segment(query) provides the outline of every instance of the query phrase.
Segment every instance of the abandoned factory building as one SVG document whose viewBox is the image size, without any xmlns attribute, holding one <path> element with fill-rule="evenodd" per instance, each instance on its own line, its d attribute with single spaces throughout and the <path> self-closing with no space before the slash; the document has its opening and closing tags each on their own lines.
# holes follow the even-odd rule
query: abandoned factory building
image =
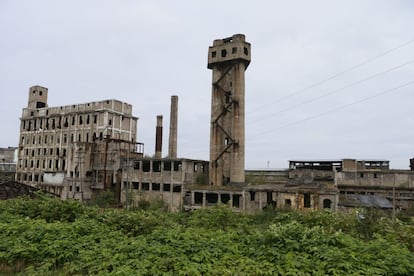
<svg viewBox="0 0 414 276">
<path fill-rule="evenodd" d="M 268 208 L 318 209 L 338 210 L 359 205 L 354 199 L 367 200 L 371 197 L 383 206 L 390 206 L 389 201 L 401 208 L 413 208 L 414 192 L 414 172 L 410 170 L 391 170 L 387 160 L 357 160 L 353 159 L 331 160 L 291 160 L 287 170 L 245 170 L 245 72 L 251 61 L 251 47 L 242 34 L 237 34 L 227 38 L 214 40 L 208 51 L 207 68 L 212 70 L 210 140 L 210 157 L 209 161 L 178 157 L 177 150 L 178 115 L 178 96 L 171 96 L 168 154 L 162 154 L 163 133 L 163 116 L 157 114 L 155 128 L 155 154 L 151 157 L 144 154 L 144 144 L 137 141 L 138 119 L 132 112 L 132 105 L 114 99 L 55 107 L 48 107 L 48 89 L 41 86 L 30 87 L 27 107 L 23 108 L 20 126 L 20 134 L 17 151 L 15 181 L 45 190 L 66 199 L 90 200 L 103 191 L 112 191 L 117 201 L 124 206 L 132 206 L 142 201 L 162 201 L 170 211 L 191 210 L 221 204 L 229 205 L 237 210 L 248 212 Z"/>
</svg>

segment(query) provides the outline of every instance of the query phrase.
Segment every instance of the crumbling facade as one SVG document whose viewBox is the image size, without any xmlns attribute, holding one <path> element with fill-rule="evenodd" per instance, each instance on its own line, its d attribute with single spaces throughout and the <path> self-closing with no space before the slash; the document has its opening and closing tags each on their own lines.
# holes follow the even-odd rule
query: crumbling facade
<svg viewBox="0 0 414 276">
<path fill-rule="evenodd" d="M 120 162 L 112 162 L 117 155 L 126 154 L 130 151 L 138 154 L 143 152 L 142 144 L 136 142 L 138 118 L 132 115 L 132 105 L 113 99 L 96 102 L 54 107 L 47 107 L 48 89 L 41 86 L 34 86 L 29 89 L 28 105 L 23 110 L 21 119 L 16 180 L 22 183 L 41 188 L 65 198 L 90 199 L 94 187 L 100 187 L 104 189 L 116 182 L 114 172 L 118 169 L 116 165 Z"/>
</svg>

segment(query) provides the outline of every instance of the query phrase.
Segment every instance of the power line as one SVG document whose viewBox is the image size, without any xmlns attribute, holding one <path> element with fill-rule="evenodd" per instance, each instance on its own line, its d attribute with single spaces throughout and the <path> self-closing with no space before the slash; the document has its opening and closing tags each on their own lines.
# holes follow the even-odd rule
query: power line
<svg viewBox="0 0 414 276">
<path fill-rule="evenodd" d="M 257 134 L 249 138 L 255 138 L 275 131 L 284 128 L 304 122 L 310 120 L 317 118 L 336 111 L 347 108 L 348 107 L 359 103 L 364 102 L 383 95 L 392 92 L 410 85 L 414 84 L 414 80 L 408 82 L 398 86 L 388 89 L 387 89 L 375 94 L 368 97 L 363 98 L 357 101 L 352 102 L 329 110 L 324 112 L 319 113 L 315 115 L 311 116 L 280 126 L 276 128 L 273 128 Z"/>
<path fill-rule="evenodd" d="M 411 39 L 397 46 L 387 50 L 377 55 L 367 59 L 364 61 L 339 72 L 328 77 L 315 83 L 305 87 L 293 92 L 288 95 L 275 100 L 269 103 L 266 103 L 253 109 L 248 112 L 253 113 L 267 106 L 283 101 L 303 92 L 321 85 L 329 81 L 363 66 L 372 62 L 397 50 L 406 46 L 414 42 L 414 39 Z"/>
<path fill-rule="evenodd" d="M 346 85 L 342 87 L 331 91 L 321 95 L 315 98 L 299 103 L 278 111 L 273 113 L 269 113 L 265 115 L 251 121 L 248 123 L 252 123 L 261 120 L 262 118 L 269 117 L 294 109 L 300 106 L 314 102 L 320 99 L 337 93 L 344 90 L 355 86 L 368 81 L 377 77 L 393 71 L 414 63 L 414 59 L 411 60 L 407 62 L 390 68 L 380 72 L 374 74 L 362 79 L 356 81 Z"/>
</svg>

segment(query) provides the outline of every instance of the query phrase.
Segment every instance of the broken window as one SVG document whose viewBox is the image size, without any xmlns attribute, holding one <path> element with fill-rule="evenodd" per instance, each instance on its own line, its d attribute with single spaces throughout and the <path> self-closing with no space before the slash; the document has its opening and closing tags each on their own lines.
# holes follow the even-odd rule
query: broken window
<svg viewBox="0 0 414 276">
<path fill-rule="evenodd" d="M 164 161 L 164 171 L 171 171 L 171 161 Z"/>
<path fill-rule="evenodd" d="M 149 172 L 150 170 L 150 161 L 148 160 L 144 160 L 143 163 L 143 171 L 145 172 Z"/>
<path fill-rule="evenodd" d="M 240 201 L 241 195 L 237 194 L 234 194 L 233 197 L 233 207 L 239 208 L 240 206 Z"/>
<path fill-rule="evenodd" d="M 149 191 L 150 184 L 145 182 L 141 184 L 143 185 L 142 186 L 141 189 L 145 191 Z"/>
<path fill-rule="evenodd" d="M 164 183 L 163 186 L 163 191 L 166 192 L 170 192 L 171 189 L 171 185 L 167 183 Z"/>
<path fill-rule="evenodd" d="M 221 52 L 221 57 L 226 57 L 227 53 L 227 50 L 226 49 L 222 49 Z"/>
<path fill-rule="evenodd" d="M 90 122 L 90 117 L 91 116 L 87 115 L 86 124 L 89 124 Z"/>
<path fill-rule="evenodd" d="M 217 54 L 216 50 L 215 52 L 214 50 L 212 53 L 212 58 L 215 58 Z"/>
<path fill-rule="evenodd" d="M 133 165 L 134 170 L 139 170 L 140 168 L 140 162 L 139 161 L 135 161 L 134 160 Z"/>
<path fill-rule="evenodd" d="M 160 191 L 160 183 L 152 183 L 152 191 Z"/>
<path fill-rule="evenodd" d="M 199 192 L 195 192 L 194 195 L 194 203 L 197 204 L 201 205 L 203 202 L 203 193 Z"/>
<path fill-rule="evenodd" d="M 182 165 L 181 161 L 175 161 L 174 164 L 174 171 L 180 171 L 182 166 Z"/>
<path fill-rule="evenodd" d="M 139 188 L 139 182 L 132 182 L 132 188 L 136 190 L 140 189 Z"/>
<path fill-rule="evenodd" d="M 227 204 L 230 200 L 230 194 L 221 194 L 220 197 L 220 199 L 223 204 Z"/>
<path fill-rule="evenodd" d="M 268 192 L 267 193 L 267 203 L 271 203 L 273 201 L 272 192 L 270 191 Z"/>
<path fill-rule="evenodd" d="M 331 207 L 332 201 L 329 199 L 324 199 L 323 202 L 323 208 L 326 209 L 331 209 Z"/>
<path fill-rule="evenodd" d="M 255 200 L 255 193 L 256 195 L 255 191 L 249 191 L 250 195 L 250 200 L 253 201 Z"/>
<path fill-rule="evenodd" d="M 292 204 L 291 199 L 285 199 L 285 207 L 290 208 Z"/>
<path fill-rule="evenodd" d="M 207 203 L 214 204 L 218 203 L 218 194 L 216 193 L 206 193 L 206 199 Z"/>
<path fill-rule="evenodd" d="M 181 185 L 173 185 L 173 192 L 178 193 L 182 192 L 181 191 Z"/>
<path fill-rule="evenodd" d="M 97 122 L 97 115 L 94 115 L 93 118 L 93 123 L 96 124 Z"/>
<path fill-rule="evenodd" d="M 82 125 L 83 123 L 83 119 L 81 115 L 79 117 L 79 124 Z"/>
<path fill-rule="evenodd" d="M 304 196 L 304 208 L 310 208 L 311 206 L 311 197 L 310 193 L 305 193 Z"/>
<path fill-rule="evenodd" d="M 161 161 L 153 161 L 153 172 L 161 172 Z"/>
<path fill-rule="evenodd" d="M 237 52 L 237 47 L 233 47 L 232 50 L 232 54 L 236 54 Z"/>
</svg>

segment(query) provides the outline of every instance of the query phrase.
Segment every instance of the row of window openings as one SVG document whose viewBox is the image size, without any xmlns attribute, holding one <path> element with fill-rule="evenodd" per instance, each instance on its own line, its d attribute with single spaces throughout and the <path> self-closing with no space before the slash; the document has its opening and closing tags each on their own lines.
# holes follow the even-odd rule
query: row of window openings
<svg viewBox="0 0 414 276">
<path fill-rule="evenodd" d="M 45 156 L 49 155 L 48 154 L 52 157 L 55 152 L 56 156 L 60 156 L 60 154 L 62 154 L 61 157 L 65 157 L 66 155 L 67 150 L 65 149 L 60 150 L 60 148 L 55 148 L 57 149 L 51 148 L 49 148 L 49 150 L 46 148 L 37 148 L 37 150 L 34 149 L 30 150 L 30 154 L 33 158 L 35 156 L 36 150 L 37 152 L 37 156 L 41 156 L 42 153 L 44 157 Z M 29 156 L 29 149 L 25 149 L 24 154 L 25 156 Z"/>
<path fill-rule="evenodd" d="M 172 171 L 170 170 L 177 171 L 181 171 L 182 167 L 182 165 L 181 161 L 174 161 L 170 162 L 168 161 L 164 162 L 158 161 L 142 161 L 142 164 L 141 163 L 140 161 L 134 161 L 133 166 L 134 170 L 140 170 L 142 165 L 142 171 L 145 172 L 150 172 L 151 170 L 151 162 L 152 164 L 152 171 L 155 172 L 161 172 L 163 167 L 164 172 L 165 171 Z"/>
<path fill-rule="evenodd" d="M 174 185 L 167 183 L 159 184 L 161 183 L 153 183 L 141 182 L 143 183 L 135 182 L 131 182 L 129 186 L 127 182 L 124 182 L 124 187 L 131 189 L 143 191 L 158 191 L 171 192 L 171 186 L 172 188 L 172 192 L 179 193 L 181 192 L 181 185 L 174 184 Z"/>
<path fill-rule="evenodd" d="M 45 145 L 46 144 L 48 143 L 48 139 L 50 136 L 50 143 L 53 143 L 54 139 L 54 137 L 52 134 L 51 136 L 45 135 L 43 140 Z M 90 135 L 91 134 L 87 133 L 85 135 L 85 142 L 91 142 Z M 63 138 L 62 141 L 65 145 L 68 141 L 68 139 L 67 134 L 63 134 Z M 24 135 L 21 139 L 21 143 L 23 144 L 26 142 L 27 146 L 29 143 L 29 139 L 25 139 Z M 70 142 L 75 142 L 75 135 L 72 133 L 70 137 Z M 92 135 L 92 141 L 97 140 L 97 135 L 95 131 Z M 77 141 L 80 142 L 82 141 L 82 134 L 78 134 Z M 36 136 L 32 136 L 32 144 L 35 145 L 36 143 Z M 41 145 L 42 143 L 42 136 L 38 136 L 38 144 Z M 56 143 L 60 143 L 60 135 L 56 137 Z M 99 138 L 103 140 L 103 134 L 101 131 L 99 134 Z"/>
<path fill-rule="evenodd" d="M 303 196 L 303 207 L 306 208 L 311 208 L 311 194 L 309 193 L 304 193 Z M 269 192 L 266 193 L 266 202 L 269 203 L 274 203 L 273 198 L 273 193 L 269 191 Z M 249 191 L 250 197 L 251 202 L 256 200 L 256 193 L 255 191 Z M 286 199 L 285 201 L 285 205 L 291 205 L 291 201 L 290 199 Z M 289 204 L 286 203 L 286 200 L 288 200 Z M 324 204 L 325 206 L 325 203 Z M 330 207 L 330 204 L 329 205 Z"/>
<path fill-rule="evenodd" d="M 133 166 L 134 170 L 140 170 L 141 166 L 142 165 L 142 171 L 145 172 L 150 172 L 151 170 L 151 162 L 152 164 L 152 171 L 154 172 L 169 171 L 173 170 L 174 171 L 181 171 L 182 169 L 182 165 L 181 161 L 149 161 L 142 161 L 142 164 L 141 163 L 140 161 L 134 161 Z M 197 173 L 200 169 L 200 172 L 204 172 L 206 167 L 202 164 L 197 164 L 196 162 L 193 166 L 193 171 Z"/>
<path fill-rule="evenodd" d="M 227 49 L 222 49 L 221 52 L 221 57 L 223 57 L 223 58 L 227 56 Z M 237 52 L 237 47 L 232 47 L 232 54 L 236 54 Z M 248 51 L 247 47 L 244 47 L 243 51 L 246 56 L 248 55 Z M 215 51 L 213 51 L 212 54 L 212 58 L 215 58 L 217 56 L 217 52 Z"/>
<path fill-rule="evenodd" d="M 64 158 L 60 164 L 58 159 L 54 160 L 30 160 L 30 164 L 28 160 L 20 160 L 19 164 L 19 168 L 33 168 L 40 169 L 38 168 L 46 169 L 65 170 L 66 168 L 66 161 Z"/>
<path fill-rule="evenodd" d="M 45 119 L 47 123 L 43 124 L 43 119 L 37 120 L 38 119 L 32 120 L 23 120 L 22 130 L 23 129 L 24 129 L 28 131 L 34 130 L 43 129 L 43 125 L 45 129 L 54 129 L 58 128 L 59 130 L 62 126 L 65 128 L 69 127 L 69 123 L 72 125 L 76 125 L 76 116 L 72 116 L 70 123 L 69 120 L 66 116 L 62 125 L 62 116 L 57 119 Z M 81 115 L 79 115 L 78 120 L 78 124 L 81 125 L 84 123 L 84 117 Z M 87 125 L 90 124 L 91 118 L 90 120 L 90 115 L 86 115 L 85 122 Z M 92 120 L 93 124 L 97 124 L 97 115 L 93 115 Z M 112 125 L 112 121 L 111 118 L 108 122 L 109 125 Z"/>
<path fill-rule="evenodd" d="M 205 194 L 201 192 L 195 192 L 194 195 L 194 204 L 198 205 L 202 205 L 203 203 L 203 198 L 205 197 L 206 203 L 207 204 L 218 204 L 219 202 L 223 204 L 227 204 L 230 200 L 232 197 L 232 206 L 237 208 L 240 207 L 240 199 L 243 195 L 235 194 L 232 195 L 228 194 L 206 193 Z"/>
<path fill-rule="evenodd" d="M 33 182 L 31 181 L 38 182 L 43 182 L 43 175 L 35 174 L 34 173 L 34 177 L 32 174 L 20 174 L 18 178 L 22 181 L 26 181 Z"/>
<path fill-rule="evenodd" d="M 46 106 L 46 104 L 42 102 L 37 102 L 37 108 L 42 108 Z M 106 105 L 109 105 L 110 103 L 110 102 L 108 99 L 106 102 Z M 50 114 L 49 113 L 49 110 L 46 110 L 46 115 Z M 39 95 L 42 96 L 42 91 L 39 91 Z M 75 109 L 76 107 L 76 105 L 72 105 L 72 108 Z M 85 104 L 89 107 L 91 104 L 91 103 L 89 103 Z M 31 113 L 31 116 L 35 115 L 34 114 L 33 110 Z M 34 89 L 33 94 L 36 94 L 36 90 L 35 91 Z M 61 111 L 63 108 L 63 106 L 60 106 Z M 92 105 L 93 104 L 95 103 L 92 103 Z"/>
</svg>

